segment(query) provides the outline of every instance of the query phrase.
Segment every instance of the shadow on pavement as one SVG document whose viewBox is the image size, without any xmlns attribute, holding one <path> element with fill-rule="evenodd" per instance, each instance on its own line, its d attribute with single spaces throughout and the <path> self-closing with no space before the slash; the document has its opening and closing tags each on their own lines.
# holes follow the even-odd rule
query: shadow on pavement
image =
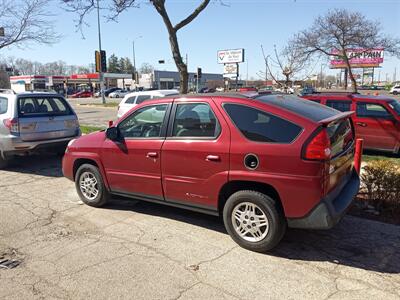
<svg viewBox="0 0 400 300">
<path fill-rule="evenodd" d="M 44 153 L 42 154 L 38 154 L 26 156 L 16 156 L 10 161 L 8 166 L 3 170 L 5 171 L 19 173 L 37 175 L 49 177 L 61 177 L 63 176 L 61 168 L 62 157 L 61 155 L 49 154 Z"/>
<path fill-rule="evenodd" d="M 266 254 L 287 259 L 315 262 L 327 262 L 375 272 L 400 274 L 400 227 L 349 216 L 347 216 L 334 229 L 323 231 L 315 231 L 288 229 L 281 243 L 272 251 Z M 131 211 L 171 219 L 202 227 L 222 233 L 226 233 L 223 222 L 220 218 L 177 208 L 123 198 L 116 198 L 104 208 L 109 209 Z"/>
</svg>

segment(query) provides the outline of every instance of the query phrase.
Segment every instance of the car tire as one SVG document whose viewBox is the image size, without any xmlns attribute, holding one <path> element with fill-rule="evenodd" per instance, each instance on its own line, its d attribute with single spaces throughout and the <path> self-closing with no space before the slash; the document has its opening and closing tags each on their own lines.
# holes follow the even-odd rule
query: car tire
<svg viewBox="0 0 400 300">
<path fill-rule="evenodd" d="M 93 207 L 100 207 L 106 204 L 110 198 L 110 194 L 107 189 L 104 183 L 103 179 L 99 170 L 96 166 L 89 164 L 84 164 L 79 167 L 76 173 L 75 180 L 75 184 L 77 192 L 81 200 L 86 204 Z"/>
<path fill-rule="evenodd" d="M 114 96 L 117 98 L 119 98 L 119 95 Z"/>
<path fill-rule="evenodd" d="M 262 193 L 251 190 L 242 190 L 231 195 L 228 199 L 223 210 L 223 218 L 226 230 L 234 241 L 242 247 L 249 250 L 259 252 L 265 252 L 275 247 L 280 241 L 285 233 L 287 225 L 282 210 L 276 200 Z"/>
<path fill-rule="evenodd" d="M 394 90 L 393 95 L 397 95 L 398 93 L 399 92 L 395 91 Z"/>
</svg>

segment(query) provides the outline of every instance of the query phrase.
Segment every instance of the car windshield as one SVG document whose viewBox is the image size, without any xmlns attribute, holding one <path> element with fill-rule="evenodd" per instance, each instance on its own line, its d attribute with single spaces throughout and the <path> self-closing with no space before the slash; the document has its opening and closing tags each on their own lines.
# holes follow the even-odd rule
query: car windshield
<svg viewBox="0 0 400 300">
<path fill-rule="evenodd" d="M 389 106 L 400 116 L 400 102 L 396 100 L 391 101 L 393 102 L 389 102 Z"/>
</svg>

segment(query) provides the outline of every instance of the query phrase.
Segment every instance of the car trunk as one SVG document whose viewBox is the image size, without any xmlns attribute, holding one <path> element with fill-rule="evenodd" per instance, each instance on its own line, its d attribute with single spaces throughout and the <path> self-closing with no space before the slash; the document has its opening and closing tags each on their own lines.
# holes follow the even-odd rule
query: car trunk
<svg viewBox="0 0 400 300">
<path fill-rule="evenodd" d="M 351 119 L 352 112 L 342 113 L 334 117 L 320 121 L 325 129 L 326 128 L 330 142 L 331 148 L 331 158 L 326 162 L 326 166 L 325 175 L 326 173 L 324 188 L 325 194 L 330 192 L 344 180 L 348 178 L 352 171 L 353 161 L 354 157 L 355 137 L 354 130 Z"/>
<path fill-rule="evenodd" d="M 19 98 L 18 103 L 19 125 L 19 132 L 20 136 L 23 141 L 38 141 L 65 138 L 75 136 L 79 128 L 79 125 L 76 116 L 64 99 L 55 97 L 46 97 L 48 96 L 36 97 L 27 97 Z"/>
</svg>

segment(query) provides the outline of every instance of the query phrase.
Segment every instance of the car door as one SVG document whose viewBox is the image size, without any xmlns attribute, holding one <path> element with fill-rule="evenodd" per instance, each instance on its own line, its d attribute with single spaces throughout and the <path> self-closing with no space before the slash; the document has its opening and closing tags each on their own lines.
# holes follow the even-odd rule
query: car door
<svg viewBox="0 0 400 300">
<path fill-rule="evenodd" d="M 117 126 L 119 130 L 120 137 L 120 141 L 116 142 L 109 140 L 105 140 L 102 149 L 102 159 L 107 177 L 110 187 L 113 192 L 132 196 L 162 200 L 163 196 L 161 180 L 161 148 L 165 138 L 167 121 L 172 101 L 172 100 L 161 103 L 151 104 L 140 107 L 120 121 Z"/>
<path fill-rule="evenodd" d="M 356 116 L 354 117 L 354 121 L 357 137 L 364 139 L 364 148 L 370 149 L 390 151 L 394 151 L 396 149 L 398 138 L 398 128 L 396 128 L 396 123 L 393 116 L 382 103 L 370 101 L 357 101 L 356 106 Z"/>
<path fill-rule="evenodd" d="M 219 190 L 228 179 L 229 163 L 230 132 L 224 119 L 212 100 L 196 99 L 189 101 L 177 99 L 174 103 L 169 124 L 168 135 L 162 149 L 162 174 L 164 193 L 166 201 L 214 210 L 217 208 Z"/>
</svg>

